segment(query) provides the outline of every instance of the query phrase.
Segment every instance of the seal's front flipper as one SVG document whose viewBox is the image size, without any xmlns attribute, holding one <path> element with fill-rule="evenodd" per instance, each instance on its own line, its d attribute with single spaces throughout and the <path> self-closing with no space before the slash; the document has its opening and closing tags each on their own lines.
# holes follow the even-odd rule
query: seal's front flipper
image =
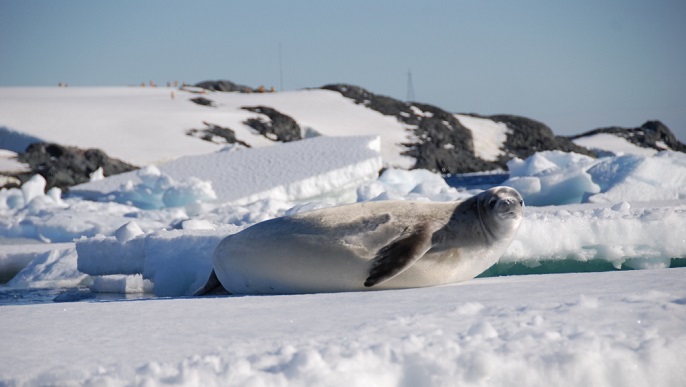
<svg viewBox="0 0 686 387">
<path fill-rule="evenodd" d="M 217 275 L 213 269 L 207 281 L 204 286 L 196 291 L 192 296 L 217 295 L 230 295 L 231 293 L 226 290 L 218 279 Z"/>
<path fill-rule="evenodd" d="M 431 247 L 431 243 L 432 233 L 425 228 L 421 228 L 416 230 L 408 235 L 403 234 L 394 241 L 380 249 L 377 253 L 372 263 L 369 274 L 364 284 L 365 287 L 372 287 L 388 280 L 401 273 L 413 264 L 425 254 Z"/>
</svg>

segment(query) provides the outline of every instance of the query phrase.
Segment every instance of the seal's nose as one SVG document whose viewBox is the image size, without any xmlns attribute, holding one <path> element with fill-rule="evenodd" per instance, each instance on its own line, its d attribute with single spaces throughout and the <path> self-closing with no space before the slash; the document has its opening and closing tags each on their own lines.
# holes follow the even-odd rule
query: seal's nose
<svg viewBox="0 0 686 387">
<path fill-rule="evenodd" d="M 522 200 L 516 198 L 508 197 L 499 200 L 497 205 L 500 212 L 505 213 L 509 213 L 514 214 L 518 213 L 523 206 Z"/>
</svg>

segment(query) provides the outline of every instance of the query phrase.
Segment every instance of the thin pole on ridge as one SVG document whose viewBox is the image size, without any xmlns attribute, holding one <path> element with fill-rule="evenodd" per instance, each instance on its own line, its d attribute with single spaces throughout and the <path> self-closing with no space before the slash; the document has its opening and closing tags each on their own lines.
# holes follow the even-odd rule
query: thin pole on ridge
<svg viewBox="0 0 686 387">
<path fill-rule="evenodd" d="M 415 101 L 415 96 L 414 87 L 412 79 L 412 76 L 411 69 L 408 69 L 407 78 L 407 95 L 406 100 L 407 102 L 411 102 Z"/>
<path fill-rule="evenodd" d="M 282 53 L 282 45 L 283 44 L 279 43 L 279 74 L 280 84 L 279 91 L 283 91 L 283 72 Z"/>
</svg>

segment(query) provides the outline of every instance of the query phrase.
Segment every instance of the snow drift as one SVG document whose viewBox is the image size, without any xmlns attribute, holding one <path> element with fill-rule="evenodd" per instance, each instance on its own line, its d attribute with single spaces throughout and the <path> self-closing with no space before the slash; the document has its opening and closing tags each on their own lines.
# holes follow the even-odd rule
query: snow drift
<svg viewBox="0 0 686 387">
<path fill-rule="evenodd" d="M 511 177 L 503 183 L 519 190 L 528 205 L 541 206 L 588 202 L 607 203 L 617 203 L 623 201 L 651 201 L 680 200 L 686 198 L 686 153 L 667 151 L 660 152 L 651 157 L 636 155 L 625 155 L 595 159 L 586 156 L 556 151 L 538 152 L 526 160 L 515 158 L 508 162 Z"/>
</svg>

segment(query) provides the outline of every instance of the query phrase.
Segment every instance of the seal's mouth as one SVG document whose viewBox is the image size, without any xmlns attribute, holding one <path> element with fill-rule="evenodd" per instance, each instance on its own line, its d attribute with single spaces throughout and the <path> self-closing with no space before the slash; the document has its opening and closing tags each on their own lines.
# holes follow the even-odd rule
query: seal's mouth
<svg viewBox="0 0 686 387">
<path fill-rule="evenodd" d="M 518 219 L 522 216 L 520 212 L 513 211 L 509 211 L 504 213 L 503 212 L 500 216 L 503 218 L 508 219 Z"/>
</svg>

